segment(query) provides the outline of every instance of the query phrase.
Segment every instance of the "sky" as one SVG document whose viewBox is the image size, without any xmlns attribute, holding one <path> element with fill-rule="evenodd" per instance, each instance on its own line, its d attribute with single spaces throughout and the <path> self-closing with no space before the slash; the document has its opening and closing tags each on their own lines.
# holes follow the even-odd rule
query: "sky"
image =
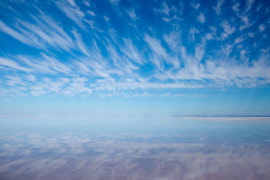
<svg viewBox="0 0 270 180">
<path fill-rule="evenodd" d="M 0 6 L 0 117 L 10 116 L 77 115 L 87 116 L 95 114 L 102 115 L 205 115 L 270 115 L 270 30 L 270 1 L 264 0 L 230 0 L 202 1 L 172 0 L 168 1 L 150 0 L 67 0 L 49 1 L 2 0 Z"/>
</svg>

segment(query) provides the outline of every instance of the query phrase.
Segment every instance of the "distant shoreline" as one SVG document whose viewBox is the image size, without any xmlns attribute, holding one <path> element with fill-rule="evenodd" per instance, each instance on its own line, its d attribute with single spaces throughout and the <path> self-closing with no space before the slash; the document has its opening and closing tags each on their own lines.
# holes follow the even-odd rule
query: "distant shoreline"
<svg viewBox="0 0 270 180">
<path fill-rule="evenodd" d="M 207 115 L 203 116 L 204 115 L 200 116 L 158 116 L 161 117 L 167 117 L 174 118 L 185 119 L 208 120 L 222 120 L 231 121 L 229 120 L 238 121 L 246 121 L 251 120 L 249 121 L 257 120 L 255 121 L 261 120 L 265 120 L 269 121 L 270 120 L 270 116 L 205 116 Z"/>
<path fill-rule="evenodd" d="M 168 115 L 166 116 L 175 117 L 270 117 L 270 115 L 191 115 L 193 116 L 185 115 Z"/>
</svg>

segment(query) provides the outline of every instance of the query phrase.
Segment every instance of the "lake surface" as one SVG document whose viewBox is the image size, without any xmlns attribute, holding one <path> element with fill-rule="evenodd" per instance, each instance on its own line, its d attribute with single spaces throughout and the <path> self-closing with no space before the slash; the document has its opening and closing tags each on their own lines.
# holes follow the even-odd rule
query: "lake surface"
<svg viewBox="0 0 270 180">
<path fill-rule="evenodd" d="M 87 118 L 78 120 L 70 118 L 58 120 L 57 118 L 45 117 L 1 117 L 0 122 L 0 180 L 16 179 L 25 180 L 33 179 L 42 180 L 53 179 L 57 180 L 98 179 L 110 180 L 149 179 L 163 180 L 168 179 L 203 179 L 220 179 L 270 179 L 270 118 L 260 117 L 172 117 L 168 116 L 158 117 L 132 117 L 125 116 L 113 118 L 103 117 Z"/>
</svg>

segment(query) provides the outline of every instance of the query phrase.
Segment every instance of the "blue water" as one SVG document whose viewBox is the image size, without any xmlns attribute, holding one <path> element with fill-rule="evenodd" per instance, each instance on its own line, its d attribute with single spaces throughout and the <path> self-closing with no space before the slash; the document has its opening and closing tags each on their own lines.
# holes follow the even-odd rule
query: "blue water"
<svg viewBox="0 0 270 180">
<path fill-rule="evenodd" d="M 227 179 L 227 174 L 231 174 L 233 180 L 240 174 L 233 169 L 242 168 L 247 172 L 242 175 L 252 176 L 261 179 L 270 177 L 269 164 L 267 160 L 270 156 L 270 120 L 266 118 L 213 118 L 157 117 L 122 117 L 109 119 L 102 117 L 79 120 L 73 119 L 66 120 L 49 119 L 48 117 L 34 118 L 7 118 L 0 121 L 0 179 L 16 179 L 23 176 L 29 179 L 66 179 L 61 173 L 66 169 L 72 172 L 72 163 L 81 173 L 70 174 L 70 179 L 80 179 L 82 174 L 91 179 L 114 179 L 131 179 L 139 175 L 140 179 L 155 179 L 159 178 L 176 179 L 205 179 L 217 178 L 217 174 L 221 175 L 220 179 Z M 97 172 L 97 167 L 99 173 L 91 177 L 87 172 Z M 41 177 L 37 176 L 44 171 L 43 167 L 47 168 Z M 126 161 L 127 165 L 123 166 L 121 162 Z M 148 168 L 148 174 L 142 170 Z M 162 175 L 166 169 L 167 175 Z M 184 168 L 186 173 L 181 172 Z M 167 169 L 168 165 L 172 169 Z"/>
</svg>

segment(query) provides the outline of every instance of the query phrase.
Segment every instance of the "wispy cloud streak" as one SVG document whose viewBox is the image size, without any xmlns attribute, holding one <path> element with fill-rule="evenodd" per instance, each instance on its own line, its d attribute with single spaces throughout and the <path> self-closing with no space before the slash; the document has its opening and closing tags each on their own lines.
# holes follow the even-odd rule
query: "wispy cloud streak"
<svg viewBox="0 0 270 180">
<path fill-rule="evenodd" d="M 256 12 L 264 10 L 267 15 L 267 8 L 265 3 L 248 0 L 243 3 L 243 7 L 238 3 L 220 0 L 208 6 L 201 2 L 175 4 L 171 2 L 153 4 L 151 11 L 146 11 L 143 3 L 125 5 L 120 1 L 105 2 L 103 10 L 97 2 L 88 3 L 69 0 L 62 0 L 52 3 L 35 1 L 33 5 L 26 2 L 19 4 L 28 11 L 19 10 L 14 16 L 5 16 L 15 10 L 11 7 L 5 9 L 2 2 L 0 7 L 3 12 L 3 17 L 0 21 L 0 35 L 5 43 L 16 48 L 7 51 L 4 47 L 0 57 L 1 81 L 7 83 L 2 85 L 2 89 L 13 88 L 18 92 L 22 91 L 27 94 L 40 95 L 48 92 L 66 95 L 83 94 L 99 94 L 106 93 L 110 94 L 124 93 L 124 91 L 140 90 L 145 94 L 155 91 L 172 89 L 191 88 L 268 88 L 270 81 L 269 73 L 270 69 L 269 59 L 270 55 L 270 49 L 267 43 L 269 38 L 269 24 L 264 15 Z M 16 82 L 16 76 L 21 76 L 21 83 Z M 14 81 L 7 77 L 11 71 Z M 43 3 L 48 5 L 48 9 L 42 7 Z M 259 4 L 261 8 L 256 8 L 255 4 Z M 16 7 L 16 2 L 9 2 Z M 189 9 L 189 13 L 185 12 L 185 8 Z"/>
</svg>

